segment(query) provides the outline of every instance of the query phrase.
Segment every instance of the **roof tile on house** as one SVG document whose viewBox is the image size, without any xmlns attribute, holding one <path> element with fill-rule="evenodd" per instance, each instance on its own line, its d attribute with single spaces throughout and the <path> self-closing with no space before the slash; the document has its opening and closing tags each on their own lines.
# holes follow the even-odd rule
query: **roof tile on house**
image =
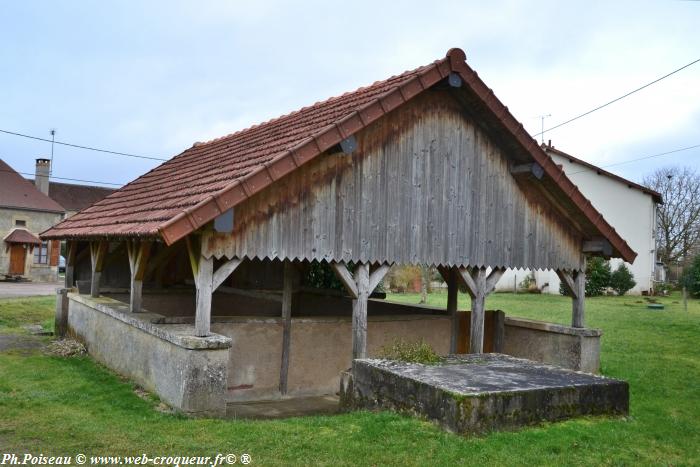
<svg viewBox="0 0 700 467">
<path fill-rule="evenodd" d="M 33 184 L 24 178 L 5 162 L 0 159 L 0 207 L 58 213 L 62 213 L 66 210 L 60 205 L 47 196 L 40 192 Z"/>
<path fill-rule="evenodd" d="M 30 232 L 25 229 L 17 228 L 7 235 L 3 240 L 8 243 L 30 244 L 34 244 L 38 245 L 41 244 L 41 240 L 36 236 Z"/>
<path fill-rule="evenodd" d="M 49 185 L 49 197 L 65 208 L 66 211 L 80 211 L 103 199 L 107 196 L 115 191 L 114 189 L 95 186 L 50 182 Z"/>
<path fill-rule="evenodd" d="M 464 92 L 469 92 L 474 104 L 497 132 L 517 147 L 519 153 L 542 166 L 545 176 L 544 183 L 556 192 L 557 198 L 565 200 L 567 209 L 588 226 L 588 230 L 608 239 L 617 253 L 630 263 L 636 254 L 550 158 L 467 64 L 464 51 L 452 48 L 445 58 L 346 94 L 326 100 L 292 113 L 206 143 L 198 143 L 78 214 L 62 222 L 41 235 L 46 238 L 95 238 L 137 236 L 162 237 L 167 244 L 171 244 L 340 142 L 454 73 L 462 79 Z"/>
</svg>

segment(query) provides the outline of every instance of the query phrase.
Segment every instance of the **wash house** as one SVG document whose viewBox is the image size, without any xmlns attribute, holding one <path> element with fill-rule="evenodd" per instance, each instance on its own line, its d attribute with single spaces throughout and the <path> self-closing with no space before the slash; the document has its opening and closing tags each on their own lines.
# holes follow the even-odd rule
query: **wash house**
<svg viewBox="0 0 700 467">
<path fill-rule="evenodd" d="M 170 404 L 186 412 L 221 414 L 227 403 L 336 393 L 340 373 L 350 367 L 352 359 L 370 356 L 395 338 L 424 339 L 440 353 L 498 351 L 596 372 L 600 331 L 585 328 L 584 275 L 586 256 L 599 255 L 633 261 L 636 255 L 467 64 L 464 52 L 452 48 L 444 59 L 247 129 L 190 148 L 97 203 L 45 232 L 41 237 L 68 241 L 66 286 L 57 303 L 57 325 L 85 342 L 91 355 L 157 393 Z M 485 300 L 506 268 L 555 269 L 573 299 L 571 327 L 513 319 L 502 312 L 486 312 Z M 392 304 L 372 294 L 393 265 L 435 265 L 448 284 L 447 310 Z M 313 278 L 333 274 L 345 290 L 322 289 Z M 471 313 L 456 310 L 460 289 L 471 296 Z"/>
</svg>

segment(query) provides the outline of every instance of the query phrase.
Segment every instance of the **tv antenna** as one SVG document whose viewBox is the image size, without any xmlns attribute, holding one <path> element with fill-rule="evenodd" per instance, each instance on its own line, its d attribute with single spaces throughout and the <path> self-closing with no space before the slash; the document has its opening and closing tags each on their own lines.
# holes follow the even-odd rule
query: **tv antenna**
<svg viewBox="0 0 700 467">
<path fill-rule="evenodd" d="M 53 169 L 54 147 L 55 137 L 56 130 L 55 127 L 50 129 L 51 141 L 51 151 L 50 164 L 49 177 L 52 175 Z"/>
<path fill-rule="evenodd" d="M 541 134 L 540 132 L 541 138 L 541 144 L 544 144 L 544 122 L 545 118 L 551 117 L 553 115 L 549 114 L 545 114 L 547 115 L 541 115 L 537 118 L 540 118 L 541 122 Z"/>
</svg>

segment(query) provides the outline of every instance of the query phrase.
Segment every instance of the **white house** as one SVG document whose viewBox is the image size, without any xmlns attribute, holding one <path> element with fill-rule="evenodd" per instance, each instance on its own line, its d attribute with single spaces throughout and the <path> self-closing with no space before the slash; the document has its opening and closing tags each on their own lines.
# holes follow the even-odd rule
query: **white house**
<svg viewBox="0 0 700 467">
<path fill-rule="evenodd" d="M 657 205 L 663 202 L 660 194 L 656 192 L 561 151 L 550 145 L 542 145 L 546 152 L 555 162 L 563 168 L 566 174 L 578 187 L 583 194 L 638 254 L 633 265 L 627 264 L 638 284 L 628 293 L 637 294 L 653 290 L 656 270 L 656 221 Z M 534 276 L 537 287 L 544 293 L 558 294 L 560 281 L 554 271 L 534 271 Z M 497 284 L 497 290 L 504 291 L 512 290 L 530 274 L 530 270 L 508 270 Z M 613 258 L 611 265 L 613 271 L 617 268 L 621 260 Z"/>
</svg>

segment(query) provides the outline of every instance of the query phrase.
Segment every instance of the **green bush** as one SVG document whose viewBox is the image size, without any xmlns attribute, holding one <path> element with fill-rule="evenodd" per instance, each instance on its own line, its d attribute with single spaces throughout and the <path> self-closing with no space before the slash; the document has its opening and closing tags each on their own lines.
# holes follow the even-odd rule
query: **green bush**
<svg viewBox="0 0 700 467">
<path fill-rule="evenodd" d="M 313 260 L 307 269 L 302 281 L 304 285 L 320 289 L 331 289 L 345 292 L 345 287 L 337 277 L 333 269 L 329 263 L 325 261 L 321 261 Z M 386 292 L 382 280 L 372 292 Z M 354 274 L 355 266 L 351 261 L 347 266 L 350 272 Z"/>
<path fill-rule="evenodd" d="M 599 296 L 604 294 L 606 288 L 610 286 L 611 268 L 608 261 L 599 257 L 591 257 L 587 263 L 585 292 L 586 296 Z"/>
<path fill-rule="evenodd" d="M 385 359 L 405 362 L 426 364 L 431 365 L 442 363 L 443 358 L 438 355 L 431 346 L 422 339 L 418 341 L 409 342 L 402 339 L 395 339 L 390 345 L 382 347 L 379 356 Z"/>
<path fill-rule="evenodd" d="M 611 273 L 611 268 L 608 261 L 599 257 L 590 257 L 587 262 L 586 272 L 585 295 L 588 296 L 598 296 L 603 295 L 606 289 L 610 287 Z M 560 294 L 564 295 L 568 295 L 563 283 L 560 283 Z"/>
<path fill-rule="evenodd" d="M 325 261 L 321 262 L 314 260 L 310 264 L 303 279 L 303 283 L 308 286 L 321 289 L 333 289 L 342 291 L 346 291 L 343 285 L 337 277 L 330 264 Z M 352 272 L 354 271 L 354 265 L 348 265 L 348 269 Z"/>
<path fill-rule="evenodd" d="M 622 296 L 636 285 L 633 274 L 631 272 L 624 263 L 621 263 L 617 269 L 611 274 L 609 285 L 618 295 Z"/>
<path fill-rule="evenodd" d="M 681 281 L 681 285 L 685 286 L 691 296 L 700 297 L 700 253 L 694 259 L 689 266 L 684 269 Z"/>
</svg>

